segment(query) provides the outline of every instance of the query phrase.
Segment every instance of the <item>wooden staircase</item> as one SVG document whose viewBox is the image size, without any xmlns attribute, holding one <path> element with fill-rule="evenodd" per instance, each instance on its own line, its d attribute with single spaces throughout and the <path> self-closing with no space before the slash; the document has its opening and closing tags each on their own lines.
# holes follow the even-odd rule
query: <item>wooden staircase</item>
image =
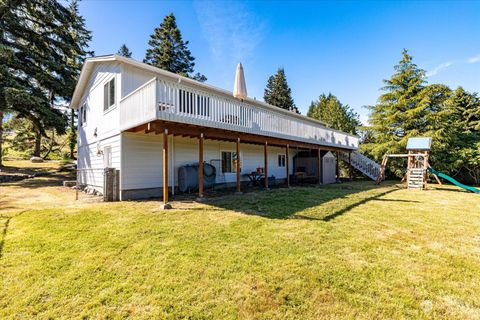
<svg viewBox="0 0 480 320">
<path fill-rule="evenodd" d="M 382 167 L 377 163 L 364 155 L 356 151 L 352 151 L 350 157 L 352 167 L 356 169 L 369 178 L 375 181 Z M 349 163 L 349 153 L 340 152 L 339 155 L 341 159 L 347 163 Z"/>
</svg>

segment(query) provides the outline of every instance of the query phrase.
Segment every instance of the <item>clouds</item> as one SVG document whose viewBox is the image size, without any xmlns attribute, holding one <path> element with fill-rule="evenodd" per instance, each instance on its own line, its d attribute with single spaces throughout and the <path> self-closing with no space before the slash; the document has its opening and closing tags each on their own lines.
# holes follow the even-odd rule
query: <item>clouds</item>
<svg viewBox="0 0 480 320">
<path fill-rule="evenodd" d="M 473 64 L 479 62 L 480 62 L 480 53 L 479 55 L 473 56 L 466 59 L 460 60 L 454 60 L 445 62 L 439 65 L 426 73 L 426 77 L 431 77 L 436 75 L 441 72 L 450 67 L 453 65 L 460 64 Z"/>
<path fill-rule="evenodd" d="M 467 62 L 471 64 L 474 63 L 479 62 L 480 60 L 480 55 L 479 55 L 472 57 L 468 59 L 467 58 Z"/>
<path fill-rule="evenodd" d="M 252 56 L 258 44 L 262 41 L 265 29 L 266 23 L 258 17 L 242 2 L 217 2 L 197 1 L 194 5 L 203 34 L 209 43 L 211 54 L 216 61 L 230 64 L 238 62 L 244 62 Z"/>
<path fill-rule="evenodd" d="M 429 77 L 433 76 L 446 69 L 452 65 L 453 63 L 454 65 L 454 61 L 450 61 L 443 63 L 434 68 L 433 70 L 429 71 L 428 71 L 426 75 Z"/>
</svg>

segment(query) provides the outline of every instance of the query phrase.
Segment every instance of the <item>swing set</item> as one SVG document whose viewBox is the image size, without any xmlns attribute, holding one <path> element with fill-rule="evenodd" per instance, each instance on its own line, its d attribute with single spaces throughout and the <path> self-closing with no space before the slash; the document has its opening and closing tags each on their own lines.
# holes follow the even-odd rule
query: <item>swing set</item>
<svg viewBox="0 0 480 320">
<path fill-rule="evenodd" d="M 407 158 L 407 170 L 401 182 L 407 181 L 408 189 L 418 189 L 422 190 L 427 188 L 427 180 L 429 169 L 431 168 L 428 161 L 431 148 L 431 137 L 417 137 L 415 138 L 409 138 L 407 144 L 407 154 L 388 154 L 384 155 L 379 173 L 375 183 L 380 184 L 384 179 L 386 166 L 389 158 Z M 432 173 L 439 184 L 442 184 L 439 178 L 436 174 Z"/>
</svg>

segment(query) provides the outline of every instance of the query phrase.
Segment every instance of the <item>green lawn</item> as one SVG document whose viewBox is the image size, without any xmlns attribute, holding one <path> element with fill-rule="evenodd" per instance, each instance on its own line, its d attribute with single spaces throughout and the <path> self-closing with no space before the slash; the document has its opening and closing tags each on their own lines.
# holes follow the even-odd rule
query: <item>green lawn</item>
<svg viewBox="0 0 480 320">
<path fill-rule="evenodd" d="M 436 319 L 480 319 L 480 196 L 445 186 L 426 191 L 410 191 L 391 185 L 376 187 L 369 181 L 317 187 L 301 187 L 225 197 L 202 204 L 173 202 L 175 210 L 159 211 L 159 201 L 99 203 L 84 195 L 76 203 L 73 191 L 53 186 L 48 176 L 0 186 L 0 262 L 0 319 L 58 318 L 223 319 L 419 318 Z"/>
</svg>

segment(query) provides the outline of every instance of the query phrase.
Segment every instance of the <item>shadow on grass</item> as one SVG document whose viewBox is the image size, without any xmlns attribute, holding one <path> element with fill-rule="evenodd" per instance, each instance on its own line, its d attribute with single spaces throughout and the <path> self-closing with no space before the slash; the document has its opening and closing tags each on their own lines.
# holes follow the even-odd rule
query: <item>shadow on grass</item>
<svg viewBox="0 0 480 320">
<path fill-rule="evenodd" d="M 63 163 L 57 167 L 46 167 L 42 168 L 28 167 L 22 167 L 6 166 L 2 167 L 2 172 L 6 175 L 18 173 L 23 174 L 33 175 L 33 177 L 29 177 L 22 180 L 12 181 L 0 183 L 0 186 L 17 186 L 32 189 L 40 188 L 48 186 L 58 186 L 62 185 L 64 180 L 75 180 L 76 171 L 67 163 Z"/>
<path fill-rule="evenodd" d="M 401 189 L 393 185 L 379 187 L 369 183 L 354 183 L 356 182 L 337 185 L 284 188 L 273 190 L 235 196 L 227 196 L 220 199 L 207 201 L 209 204 L 219 208 L 230 210 L 245 214 L 261 216 L 266 218 L 275 219 L 299 219 L 308 220 L 329 221 L 348 212 L 356 207 L 371 201 L 416 202 L 407 200 L 397 199 L 384 199 L 381 197 Z"/>
<path fill-rule="evenodd" d="M 13 215 L 9 216 L 0 215 L 0 222 L 1 220 L 5 220 L 5 222 L 3 224 L 3 228 L 0 235 L 0 260 L 3 256 L 3 251 L 6 238 L 9 226 L 12 219 L 17 217 L 23 214 L 26 210 Z"/>
<path fill-rule="evenodd" d="M 475 193 L 465 190 L 459 187 L 452 185 L 451 184 L 452 188 L 438 187 L 435 186 L 433 190 L 445 191 L 452 192 L 469 193 L 473 195 L 475 195 Z"/>
<path fill-rule="evenodd" d="M 62 186 L 64 180 L 74 180 L 75 178 L 74 176 L 66 174 L 52 173 L 43 174 L 33 177 L 35 178 L 29 178 L 22 180 L 18 181 L 1 183 L 0 186 L 5 187 L 15 186 L 24 188 L 33 189 L 48 187 L 57 186 Z"/>
<path fill-rule="evenodd" d="M 327 222 L 334 219 L 339 216 L 340 216 L 349 211 L 361 205 L 365 204 L 370 201 L 376 200 L 385 201 L 390 201 L 390 199 L 379 199 L 379 198 L 395 191 L 397 190 L 395 189 L 391 189 L 384 192 L 365 198 L 359 201 L 353 203 L 330 214 L 321 219 L 322 220 Z M 399 200 L 401 202 L 411 202 L 413 201 L 403 200 Z M 393 200 L 393 201 L 397 201 L 398 200 Z"/>
</svg>

